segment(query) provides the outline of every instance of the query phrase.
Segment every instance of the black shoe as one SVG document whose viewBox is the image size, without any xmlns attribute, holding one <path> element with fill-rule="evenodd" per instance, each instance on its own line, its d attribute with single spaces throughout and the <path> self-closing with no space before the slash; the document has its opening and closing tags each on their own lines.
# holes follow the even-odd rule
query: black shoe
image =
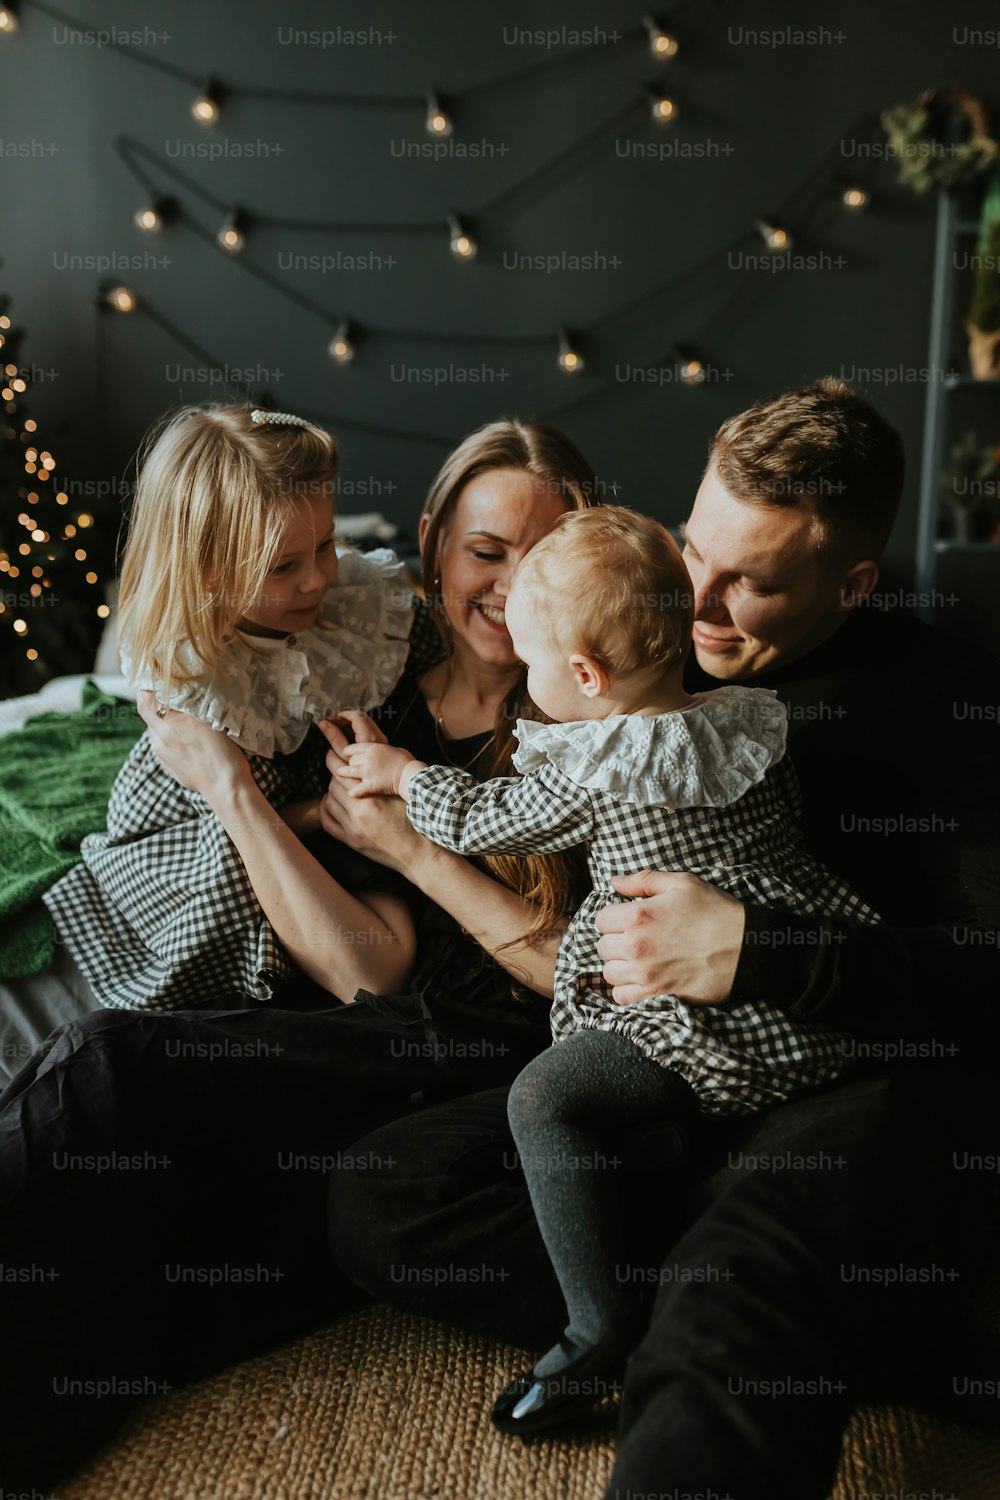
<svg viewBox="0 0 1000 1500">
<path fill-rule="evenodd" d="M 589 1378 L 580 1378 L 568 1371 L 546 1378 L 538 1378 L 530 1371 L 519 1374 L 503 1391 L 495 1402 L 492 1415 L 493 1424 L 503 1433 L 531 1436 L 572 1426 L 578 1417 L 592 1413 L 597 1404 L 620 1389 L 619 1381 L 594 1374 Z"/>
</svg>

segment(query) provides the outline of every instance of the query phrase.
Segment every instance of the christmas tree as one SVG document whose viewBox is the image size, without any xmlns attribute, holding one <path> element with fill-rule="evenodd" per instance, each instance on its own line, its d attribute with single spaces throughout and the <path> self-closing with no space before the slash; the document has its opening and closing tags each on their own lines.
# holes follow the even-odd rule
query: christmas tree
<svg viewBox="0 0 1000 1500">
<path fill-rule="evenodd" d="M 88 498 L 76 503 L 68 491 L 78 487 L 56 478 L 57 463 L 27 409 L 27 394 L 36 372 L 19 358 L 24 331 L 14 328 L 6 301 L 0 305 L 0 396 L 4 415 L 0 433 L 0 635 L 3 669 L 0 679 L 0 697 L 32 693 L 54 676 L 91 670 L 108 607 L 104 599 L 103 579 L 109 574 L 113 559 L 105 539 L 108 528 L 101 525 Z"/>
</svg>

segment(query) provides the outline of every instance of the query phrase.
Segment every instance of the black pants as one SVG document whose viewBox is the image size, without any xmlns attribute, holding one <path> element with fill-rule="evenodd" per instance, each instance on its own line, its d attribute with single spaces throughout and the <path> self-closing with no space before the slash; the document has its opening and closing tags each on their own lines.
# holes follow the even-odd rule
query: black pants
<svg viewBox="0 0 1000 1500">
<path fill-rule="evenodd" d="M 326 1238 L 326 1203 L 331 1170 L 346 1160 L 362 1177 L 368 1166 L 394 1171 L 394 1157 L 363 1159 L 351 1144 L 374 1127 L 404 1116 L 410 1128 L 423 1105 L 511 1079 L 549 1039 L 542 1026 L 483 1026 L 477 1035 L 432 1018 L 420 994 L 305 1012 L 261 1008 L 161 1015 L 99 1011 L 54 1033 L 0 1096 L 0 1472 L 7 1487 L 44 1489 L 115 1427 L 132 1400 L 208 1372 L 321 1323 L 365 1298 L 330 1259 Z"/>
<path fill-rule="evenodd" d="M 947 1399 L 956 1373 L 997 1374 L 997 1345 L 944 1337 L 962 1324 L 953 1296 L 973 1272 L 962 1260 L 962 1246 L 996 1254 L 996 1198 L 972 1237 L 959 1216 L 958 1179 L 949 1172 L 961 1086 L 949 1097 L 938 1080 L 935 1109 L 928 1110 L 929 1088 L 918 1081 L 869 1076 L 716 1129 L 703 1159 L 687 1157 L 675 1134 L 633 1137 L 624 1158 L 624 1219 L 637 1227 L 632 1249 L 636 1280 L 646 1280 L 652 1299 L 650 1327 L 628 1365 L 610 1500 L 638 1494 L 705 1493 L 745 1500 L 826 1500 L 832 1486 L 844 1428 L 853 1405 L 872 1393 L 929 1400 L 960 1417 L 975 1413 Z M 373 1296 L 538 1351 L 559 1335 L 563 1303 L 537 1227 L 507 1125 L 505 1087 L 424 1113 L 417 1132 L 389 1125 L 358 1143 L 358 1150 L 396 1158 L 393 1170 L 337 1171 L 331 1191 L 331 1245 L 337 1260 Z M 997 1134 L 990 1109 L 964 1139 L 979 1146 Z M 906 1388 L 906 1372 L 917 1375 L 916 1390 Z"/>
</svg>

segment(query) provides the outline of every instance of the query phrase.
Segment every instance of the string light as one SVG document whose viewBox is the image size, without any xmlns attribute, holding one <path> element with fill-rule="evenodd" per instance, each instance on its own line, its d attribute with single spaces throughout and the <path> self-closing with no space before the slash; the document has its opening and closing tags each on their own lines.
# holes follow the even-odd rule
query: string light
<svg viewBox="0 0 1000 1500">
<path fill-rule="evenodd" d="M 337 327 L 328 348 L 328 352 L 335 362 L 342 366 L 348 364 L 354 359 L 355 349 L 350 337 L 349 323 L 343 320 Z"/>
<path fill-rule="evenodd" d="M 457 258 L 463 260 L 469 260 L 475 257 L 478 251 L 478 246 L 467 226 L 455 215 L 451 213 L 448 217 L 448 222 L 450 233 L 450 248 L 453 255 Z"/>
<path fill-rule="evenodd" d="M 678 108 L 676 101 L 671 98 L 656 91 L 650 91 L 647 96 L 652 117 L 654 121 L 660 124 L 671 122 L 676 119 Z"/>
<path fill-rule="evenodd" d="M 647 13 L 643 18 L 643 23 L 649 35 L 650 52 L 655 60 L 666 60 L 675 56 L 678 50 L 678 44 L 675 38 L 662 27 L 655 16 Z"/>
<path fill-rule="evenodd" d="M 789 250 L 793 244 L 793 239 L 789 232 L 782 227 L 774 225 L 763 219 L 754 220 L 754 226 L 760 234 L 768 250 L 778 252 Z"/>
<path fill-rule="evenodd" d="M 870 202 L 870 195 L 867 190 L 855 184 L 843 188 L 842 200 L 845 207 L 854 212 L 858 212 L 864 210 Z"/>
<path fill-rule="evenodd" d="M 707 378 L 707 369 L 703 360 L 687 345 L 678 346 L 677 354 L 679 361 L 679 377 L 682 383 L 689 386 L 701 385 Z"/>
<path fill-rule="evenodd" d="M 170 217 L 173 210 L 172 200 L 161 198 L 150 204 L 140 208 L 134 216 L 134 221 L 137 227 L 144 232 L 151 233 L 157 233 L 161 231 Z"/>
<path fill-rule="evenodd" d="M 107 289 L 104 294 L 104 301 L 114 310 L 120 313 L 130 313 L 136 310 L 137 299 L 130 289 L 122 285 Z"/>
<path fill-rule="evenodd" d="M 217 234 L 217 240 L 221 248 L 231 254 L 239 254 L 245 246 L 245 218 L 235 207 L 230 213 L 226 221 Z"/>
<path fill-rule="evenodd" d="M 221 96 L 219 88 L 213 81 L 209 80 L 200 94 L 192 103 L 191 112 L 194 119 L 202 125 L 212 125 L 216 123 L 221 111 Z"/>
<path fill-rule="evenodd" d="M 565 329 L 560 329 L 558 340 L 558 365 L 563 372 L 569 374 L 577 374 L 585 368 L 585 361 L 578 348 L 574 348 L 569 332 Z"/>
<path fill-rule="evenodd" d="M 425 121 L 426 132 L 433 137 L 441 139 L 449 137 L 453 134 L 454 124 L 450 116 L 442 104 L 438 95 L 430 91 L 427 96 L 427 109 Z"/>
<path fill-rule="evenodd" d="M 17 30 L 19 23 L 15 8 L 12 4 L 8 3 L 0 7 L 0 31 L 10 34 Z"/>
</svg>

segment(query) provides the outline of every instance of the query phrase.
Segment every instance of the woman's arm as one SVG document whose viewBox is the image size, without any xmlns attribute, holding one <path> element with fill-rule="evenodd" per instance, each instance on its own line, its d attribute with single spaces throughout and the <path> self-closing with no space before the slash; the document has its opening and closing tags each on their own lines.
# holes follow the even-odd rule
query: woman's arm
<svg viewBox="0 0 1000 1500">
<path fill-rule="evenodd" d="M 408 908 L 399 897 L 373 891 L 362 899 L 347 892 L 315 860 L 253 782 L 248 763 L 233 740 L 188 715 L 173 711 L 161 719 L 156 714 L 152 694 L 139 694 L 139 711 L 149 728 L 156 753 L 167 769 L 184 785 L 204 795 L 241 856 L 254 893 L 282 943 L 303 971 L 342 1001 L 350 1003 L 359 987 L 377 993 L 392 993 L 406 983 L 415 955 L 415 938 Z"/>
<path fill-rule="evenodd" d="M 409 823 L 402 800 L 388 797 L 353 798 L 348 787 L 335 776 L 319 810 L 323 828 L 353 848 L 398 871 L 449 913 L 473 939 L 514 977 L 542 995 L 552 996 L 557 951 L 565 929 L 565 921 L 550 931 L 538 934 L 531 944 L 514 942 L 529 930 L 538 909 L 515 892 L 476 868 L 460 855 L 446 851 L 419 834 Z M 340 763 L 335 735 L 329 734 L 333 747 L 326 761 L 332 773 Z M 513 945 L 497 952 L 508 941 Z"/>
</svg>

